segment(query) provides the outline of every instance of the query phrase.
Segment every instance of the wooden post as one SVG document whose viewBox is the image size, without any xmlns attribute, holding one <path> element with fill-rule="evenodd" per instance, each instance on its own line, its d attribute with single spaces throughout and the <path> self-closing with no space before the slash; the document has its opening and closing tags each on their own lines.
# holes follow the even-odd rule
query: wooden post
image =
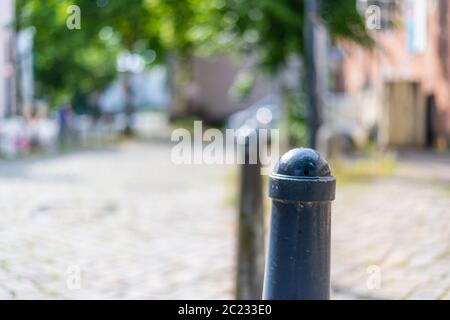
<svg viewBox="0 0 450 320">
<path fill-rule="evenodd" d="M 245 163 L 241 165 L 240 170 L 239 218 L 238 234 L 236 298 L 243 300 L 256 300 L 261 299 L 264 271 L 264 229 L 262 187 L 261 166 L 258 154 L 258 147 L 250 146 L 247 139 L 247 143 L 241 147 L 245 148 Z M 255 164 L 251 164 L 249 160 L 254 152 L 257 160 Z"/>
</svg>

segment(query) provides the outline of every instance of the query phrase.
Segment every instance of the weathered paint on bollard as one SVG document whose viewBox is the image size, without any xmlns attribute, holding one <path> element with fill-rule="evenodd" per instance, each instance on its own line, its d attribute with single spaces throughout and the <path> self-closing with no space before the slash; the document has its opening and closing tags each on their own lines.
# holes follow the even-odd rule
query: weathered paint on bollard
<svg viewBox="0 0 450 320">
<path fill-rule="evenodd" d="M 335 179 L 331 174 L 330 166 L 315 150 L 304 148 L 291 150 L 282 156 L 270 177 L 269 186 L 269 195 L 272 199 L 272 211 L 268 252 L 265 273 L 263 298 L 270 300 L 325 300 L 330 298 L 330 249 L 331 203 L 335 196 Z"/>
</svg>

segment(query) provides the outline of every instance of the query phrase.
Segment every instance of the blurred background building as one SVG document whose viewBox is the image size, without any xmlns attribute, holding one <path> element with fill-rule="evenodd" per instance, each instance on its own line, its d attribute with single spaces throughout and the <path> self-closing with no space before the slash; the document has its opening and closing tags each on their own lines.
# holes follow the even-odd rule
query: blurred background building
<svg viewBox="0 0 450 320">
<path fill-rule="evenodd" d="M 324 69 L 322 97 L 324 105 L 325 123 L 322 139 L 327 140 L 339 137 L 357 147 L 373 140 L 382 148 L 432 148 L 445 149 L 450 135 L 450 78 L 449 74 L 450 44 L 449 24 L 450 6 L 447 1 L 410 0 L 404 1 L 361 1 L 357 3 L 363 16 L 371 6 L 379 7 L 379 21 L 375 28 L 368 30 L 374 41 L 374 48 L 368 49 L 358 44 L 341 41 L 334 43 L 326 39 L 326 33 L 321 41 L 327 43 L 321 48 Z M 250 93 L 243 99 L 233 99 L 233 86 L 251 70 L 251 57 L 244 59 L 233 59 L 230 55 L 192 59 L 193 79 L 186 92 L 190 105 L 188 113 L 208 121 L 221 122 L 232 113 L 250 107 L 268 95 L 280 93 L 280 78 L 266 79 L 258 72 L 252 81 Z M 300 78 L 299 72 L 288 66 L 284 72 Z"/>
<path fill-rule="evenodd" d="M 335 93 L 339 96 L 345 95 L 354 106 L 354 110 L 361 119 L 365 119 L 365 113 L 370 112 L 377 118 L 376 124 L 380 145 L 387 147 L 428 147 L 439 146 L 443 149 L 450 132 L 450 105 L 449 92 L 450 88 L 449 67 L 450 52 L 449 47 L 450 40 L 449 27 L 450 11 L 448 1 L 407 0 L 409 1 L 366 1 L 363 10 L 374 3 L 381 8 L 381 29 L 373 31 L 375 46 L 373 50 L 367 50 L 355 45 L 343 44 L 338 47 L 342 58 L 339 65 L 334 69 L 333 78 Z M 367 110 L 367 106 L 375 106 L 371 110 Z"/>
<path fill-rule="evenodd" d="M 4 117 L 15 112 L 16 108 L 15 79 L 15 29 L 13 24 L 14 20 L 15 4 L 15 0 L 5 0 L 1 2 L 0 19 L 0 117 Z"/>
</svg>

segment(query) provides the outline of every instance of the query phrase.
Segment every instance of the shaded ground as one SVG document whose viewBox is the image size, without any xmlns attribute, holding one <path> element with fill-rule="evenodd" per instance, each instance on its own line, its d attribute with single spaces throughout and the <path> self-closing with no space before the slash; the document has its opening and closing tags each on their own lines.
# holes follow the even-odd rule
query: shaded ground
<svg viewBox="0 0 450 320">
<path fill-rule="evenodd" d="M 235 212 L 225 204 L 230 192 L 225 177 L 232 168 L 221 166 L 175 166 L 170 163 L 170 145 L 154 141 L 129 143 L 114 147 L 11 162 L 0 162 L 0 299 L 17 298 L 100 298 L 221 299 L 233 298 Z M 333 280 L 334 298 L 391 298 L 395 299 L 412 298 L 450 299 L 450 158 L 425 155 L 404 154 L 394 175 L 364 183 L 339 185 L 337 199 L 333 205 Z M 82 286 L 78 290 L 73 281 L 80 270 Z"/>
</svg>

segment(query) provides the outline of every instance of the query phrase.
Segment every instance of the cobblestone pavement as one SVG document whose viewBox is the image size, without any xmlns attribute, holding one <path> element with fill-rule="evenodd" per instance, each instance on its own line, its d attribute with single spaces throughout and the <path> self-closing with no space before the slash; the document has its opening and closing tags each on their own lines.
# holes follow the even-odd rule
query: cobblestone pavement
<svg viewBox="0 0 450 320">
<path fill-rule="evenodd" d="M 9 162 L 0 162 L 0 299 L 20 298 L 97 299 L 152 299 L 233 299 L 235 212 L 224 200 L 231 195 L 224 178 L 232 168 L 220 166 L 175 166 L 170 163 L 170 145 L 163 143 L 140 143 L 134 142 L 108 148 Z M 450 163 L 448 158 L 405 155 L 394 176 L 365 183 L 339 186 L 336 200 L 333 205 L 333 244 L 332 263 L 333 297 L 337 299 L 376 298 L 402 299 L 407 298 L 450 299 Z M 79 272 L 81 282 L 76 281 Z"/>
<path fill-rule="evenodd" d="M 226 191 L 224 181 L 225 169 L 212 166 L 176 166 L 171 164 L 169 145 L 162 143 L 129 143 L 108 149 L 77 152 L 45 159 L 25 160 L 0 164 L 0 299 L 16 298 L 27 299 L 35 298 L 138 299 L 209 299 L 233 298 L 233 238 L 234 218 L 233 211 L 225 206 Z M 81 273 L 81 283 L 76 279 Z"/>
<path fill-rule="evenodd" d="M 391 177 L 376 180 L 366 184 L 338 186 L 337 199 L 333 205 L 332 266 L 332 275 L 336 299 L 368 298 L 373 299 L 450 299 L 450 158 L 446 156 L 404 154 L 400 159 L 396 173 Z"/>
</svg>

